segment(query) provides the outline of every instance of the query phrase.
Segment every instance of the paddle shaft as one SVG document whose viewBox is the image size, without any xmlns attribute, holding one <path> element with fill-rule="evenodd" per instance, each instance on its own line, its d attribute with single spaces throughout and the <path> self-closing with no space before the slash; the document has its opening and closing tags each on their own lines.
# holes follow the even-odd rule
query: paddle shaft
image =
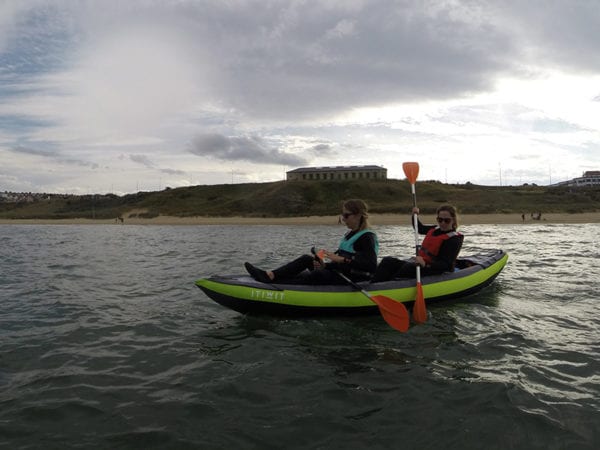
<svg viewBox="0 0 600 450">
<path fill-rule="evenodd" d="M 373 300 L 371 294 L 369 293 L 356 283 L 342 273 L 338 271 L 334 272 L 343 279 L 349 284 L 356 289 L 362 293 L 370 299 Z"/>
<path fill-rule="evenodd" d="M 427 319 L 427 315 L 421 280 L 421 265 L 415 262 L 416 266 L 416 286 L 417 292 L 413 309 L 413 319 L 418 323 L 424 323 Z M 418 233 L 418 218 L 417 214 L 413 212 L 413 224 L 415 240 L 415 249 L 416 255 L 418 258 L 420 247 Z M 417 207 L 415 186 L 416 178 L 411 181 L 411 189 L 413 200 L 413 208 Z"/>
<path fill-rule="evenodd" d="M 335 273 L 346 282 L 355 289 L 359 291 L 377 305 L 382 316 L 387 323 L 393 328 L 401 332 L 406 332 L 409 327 L 409 315 L 404 305 L 389 298 L 381 295 L 373 296 L 365 290 L 362 287 L 338 270 L 334 270 Z M 314 247 L 310 250 L 318 262 L 322 263 L 324 258 L 324 254 L 323 250 L 316 251 Z"/>
<path fill-rule="evenodd" d="M 409 328 L 410 319 L 409 314 L 406 308 L 403 304 L 383 295 L 379 295 L 373 296 L 365 290 L 361 288 L 358 284 L 351 280 L 346 276 L 338 271 L 334 272 L 377 305 L 381 315 L 386 322 L 393 328 L 401 332 L 406 332 Z"/>
<path fill-rule="evenodd" d="M 415 242 L 415 248 L 416 256 L 418 256 L 420 247 L 419 239 L 418 234 L 418 218 L 417 214 L 413 213 L 413 223 Z M 413 201 L 413 207 L 416 208 L 417 206 L 415 186 L 414 182 L 411 185 L 411 190 Z M 420 270 L 420 265 L 416 263 L 416 279 L 417 283 L 421 283 Z"/>
<path fill-rule="evenodd" d="M 372 300 L 372 296 L 366 291 L 362 288 L 356 283 L 339 271 L 335 270 L 334 272 L 343 279 L 349 284 L 356 289 L 360 291 L 370 299 Z M 311 252 L 314 256 L 315 260 L 322 264 L 324 258 L 322 250 L 316 252 L 315 247 L 311 247 Z"/>
</svg>

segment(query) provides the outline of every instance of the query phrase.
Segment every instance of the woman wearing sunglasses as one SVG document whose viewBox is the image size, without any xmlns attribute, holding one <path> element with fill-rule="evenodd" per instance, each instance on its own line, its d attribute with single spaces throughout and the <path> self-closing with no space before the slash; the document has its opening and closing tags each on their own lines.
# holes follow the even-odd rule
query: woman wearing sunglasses
<svg viewBox="0 0 600 450">
<path fill-rule="evenodd" d="M 418 232 L 425 235 L 418 256 L 409 260 L 403 260 L 393 257 L 384 257 L 373 276 L 372 282 L 384 281 L 396 278 L 416 278 L 416 266 L 420 265 L 422 276 L 437 274 L 454 270 L 455 262 L 463 243 L 463 235 L 457 231 L 458 219 L 455 207 L 448 205 L 442 205 L 437 210 L 437 225 L 425 225 L 418 221 Z M 419 214 L 419 209 L 415 207 L 412 214 Z"/>
<path fill-rule="evenodd" d="M 324 262 L 312 255 L 304 255 L 274 270 L 265 271 L 247 262 L 244 264 L 247 271 L 255 280 L 265 283 L 279 282 L 309 284 L 348 284 L 336 272 L 342 273 L 354 281 L 362 281 L 370 279 L 377 267 L 378 240 L 375 232 L 370 229 L 368 218 L 368 208 L 364 201 L 357 199 L 344 201 L 342 209 L 341 219 L 349 229 L 340 242 L 339 247 L 335 252 L 324 251 L 323 255 L 329 262 Z"/>
</svg>

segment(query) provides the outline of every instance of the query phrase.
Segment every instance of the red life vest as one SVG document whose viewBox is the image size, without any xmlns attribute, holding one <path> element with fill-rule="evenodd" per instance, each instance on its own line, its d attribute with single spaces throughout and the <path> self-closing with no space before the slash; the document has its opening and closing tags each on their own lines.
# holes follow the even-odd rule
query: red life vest
<svg viewBox="0 0 600 450">
<path fill-rule="evenodd" d="M 440 228 L 436 227 L 429 230 L 426 235 L 423 241 L 419 250 L 419 255 L 424 259 L 427 264 L 431 264 L 433 262 L 433 258 L 439 254 L 439 251 L 443 242 L 454 236 L 460 236 L 460 233 L 456 231 L 453 231 L 436 235 L 432 234 Z"/>
</svg>

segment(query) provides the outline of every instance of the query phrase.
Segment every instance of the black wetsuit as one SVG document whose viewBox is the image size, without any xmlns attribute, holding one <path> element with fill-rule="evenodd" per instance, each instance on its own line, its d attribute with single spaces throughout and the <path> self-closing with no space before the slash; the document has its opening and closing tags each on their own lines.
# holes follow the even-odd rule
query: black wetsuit
<svg viewBox="0 0 600 450">
<path fill-rule="evenodd" d="M 355 252 L 352 256 L 348 255 L 350 261 L 346 263 L 338 263 L 332 262 L 326 263 L 324 268 L 314 270 L 314 256 L 306 254 L 274 270 L 275 277 L 273 281 L 279 283 L 304 284 L 348 284 L 335 271 L 339 271 L 354 281 L 361 281 L 369 279 L 377 268 L 376 242 L 374 233 L 368 232 L 360 236 L 354 243 L 353 248 Z M 350 230 L 343 239 L 350 239 L 357 231 Z M 338 249 L 335 253 L 345 257 L 344 252 Z"/>
<path fill-rule="evenodd" d="M 426 266 L 421 268 L 420 272 L 422 276 L 438 274 L 454 270 L 454 264 L 462 246 L 464 235 L 458 234 L 447 239 L 441 244 L 438 255 L 433 257 L 433 261 Z M 396 278 L 416 278 L 416 264 L 414 259 L 406 260 L 401 260 L 397 258 L 388 256 L 383 258 L 376 271 L 372 280 L 373 282 L 384 281 Z M 418 230 L 419 234 L 426 234 L 432 229 L 437 227 L 434 225 L 423 225 L 419 220 L 418 225 Z M 447 233 L 438 228 L 433 234 L 438 235 Z M 455 231 L 451 229 L 449 232 Z"/>
</svg>

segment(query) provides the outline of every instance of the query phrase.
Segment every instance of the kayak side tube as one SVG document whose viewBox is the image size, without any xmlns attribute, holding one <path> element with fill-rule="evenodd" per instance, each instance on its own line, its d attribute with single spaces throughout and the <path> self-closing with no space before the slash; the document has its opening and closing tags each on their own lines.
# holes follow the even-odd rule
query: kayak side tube
<svg viewBox="0 0 600 450">
<path fill-rule="evenodd" d="M 282 316 L 341 315 L 357 315 L 377 313 L 377 306 L 365 295 L 348 285 L 324 285 L 268 284 L 259 282 L 246 275 L 239 276 L 214 276 L 197 280 L 196 285 L 209 297 L 219 304 L 244 314 L 266 314 Z M 486 254 L 481 254 L 459 259 L 456 265 L 465 267 L 454 272 L 422 278 L 423 293 L 428 303 L 467 296 L 480 290 L 491 283 L 506 265 L 508 255 L 500 249 Z M 401 279 L 375 283 L 358 283 L 372 295 L 383 295 L 406 304 L 412 303 L 416 295 L 415 279 Z"/>
</svg>

